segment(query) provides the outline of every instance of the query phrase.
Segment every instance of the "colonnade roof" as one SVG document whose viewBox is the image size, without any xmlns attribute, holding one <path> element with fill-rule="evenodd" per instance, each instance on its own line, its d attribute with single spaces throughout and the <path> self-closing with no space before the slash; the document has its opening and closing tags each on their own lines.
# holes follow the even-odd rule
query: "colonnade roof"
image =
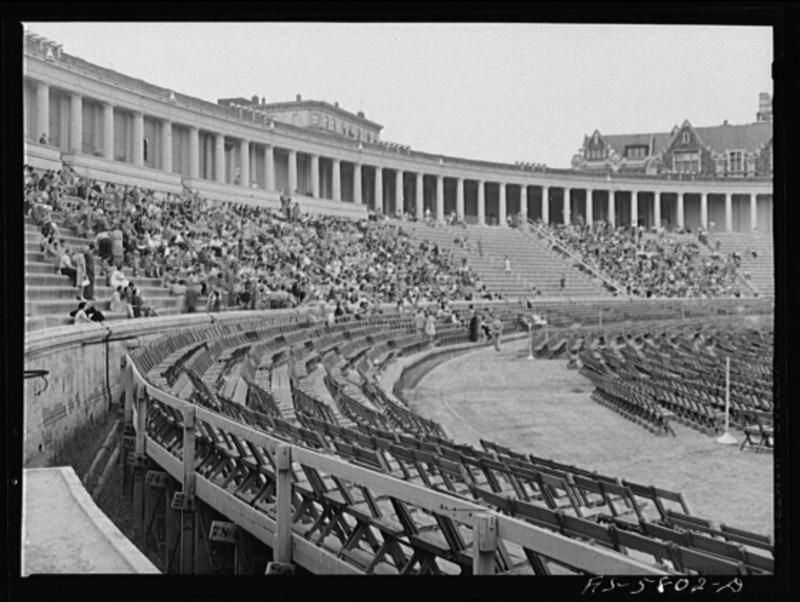
<svg viewBox="0 0 800 602">
<path fill-rule="evenodd" d="M 727 188 L 734 183 L 744 188 L 759 188 L 773 181 L 769 177 L 751 178 L 679 177 L 675 176 L 578 171 L 570 168 L 534 168 L 500 162 L 472 159 L 416 150 L 383 142 L 373 143 L 349 139 L 327 131 L 301 127 L 273 120 L 269 122 L 254 112 L 248 120 L 242 109 L 224 106 L 187 95 L 96 65 L 78 57 L 61 52 L 56 60 L 45 61 L 45 51 L 33 42 L 25 41 L 25 61 L 33 60 L 40 65 L 49 65 L 108 86 L 115 87 L 164 105 L 192 111 L 234 123 L 241 128 L 255 128 L 254 142 L 260 143 L 256 131 L 271 131 L 291 138 L 342 149 L 347 154 L 341 160 L 353 162 L 354 152 L 364 156 L 363 164 L 381 161 L 392 164 L 385 167 L 448 177 L 500 181 L 518 185 L 569 186 L 606 189 L 634 188 L 642 184 L 657 189 L 671 186 L 683 190 L 695 183 L 702 183 L 713 188 Z M 466 170 L 489 171 L 493 174 L 468 174 Z M 241 135 L 224 133 L 238 139 Z M 29 65 L 25 62 L 24 70 L 29 72 Z M 308 152 L 299 147 L 298 152 Z M 169 99 L 174 94 L 174 103 Z"/>
</svg>

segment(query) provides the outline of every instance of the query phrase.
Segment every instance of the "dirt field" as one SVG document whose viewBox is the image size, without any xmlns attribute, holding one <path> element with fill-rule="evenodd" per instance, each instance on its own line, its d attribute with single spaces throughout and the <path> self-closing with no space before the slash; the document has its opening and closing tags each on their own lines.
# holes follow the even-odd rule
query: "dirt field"
<svg viewBox="0 0 800 602">
<path fill-rule="evenodd" d="M 415 389 L 405 391 L 406 400 L 421 414 L 440 422 L 455 440 L 479 446 L 479 438 L 489 439 L 521 452 L 527 452 L 638 482 L 683 492 L 694 515 L 765 534 L 773 534 L 773 455 L 716 444 L 713 438 L 679 424 L 674 425 L 676 437 L 658 437 L 590 399 L 592 384 L 575 370 L 566 370 L 566 360 L 527 360 L 525 340 L 506 344 L 500 354 L 491 349 L 478 350 L 443 362 L 422 378 Z M 734 431 L 740 442 L 743 434 Z"/>
</svg>

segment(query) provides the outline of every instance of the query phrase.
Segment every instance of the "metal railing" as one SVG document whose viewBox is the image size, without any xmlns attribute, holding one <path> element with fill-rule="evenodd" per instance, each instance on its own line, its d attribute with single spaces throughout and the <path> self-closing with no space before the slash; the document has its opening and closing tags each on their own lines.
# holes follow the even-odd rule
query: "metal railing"
<svg viewBox="0 0 800 602">
<path fill-rule="evenodd" d="M 613 289 L 619 294 L 630 297 L 632 295 L 627 295 L 625 289 L 618 283 L 609 277 L 597 268 L 586 261 L 576 253 L 569 248 L 565 243 L 549 232 L 545 226 L 532 220 L 528 219 L 528 225 L 532 227 L 540 235 L 548 239 L 552 247 L 556 247 L 572 259 Z"/>
</svg>

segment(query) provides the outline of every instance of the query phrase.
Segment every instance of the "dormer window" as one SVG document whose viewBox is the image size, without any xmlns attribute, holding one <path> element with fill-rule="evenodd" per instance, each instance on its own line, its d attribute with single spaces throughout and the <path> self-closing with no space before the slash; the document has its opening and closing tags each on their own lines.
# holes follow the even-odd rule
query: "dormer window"
<svg viewBox="0 0 800 602">
<path fill-rule="evenodd" d="M 683 132 L 681 138 L 682 144 L 689 144 L 690 142 L 690 133 L 688 132 Z"/>
<path fill-rule="evenodd" d="M 728 171 L 731 173 L 741 173 L 743 170 L 743 152 L 739 150 L 728 151 Z"/>
<path fill-rule="evenodd" d="M 647 155 L 648 147 L 644 145 L 632 145 L 625 147 L 625 158 L 630 159 L 644 159 Z"/>
</svg>

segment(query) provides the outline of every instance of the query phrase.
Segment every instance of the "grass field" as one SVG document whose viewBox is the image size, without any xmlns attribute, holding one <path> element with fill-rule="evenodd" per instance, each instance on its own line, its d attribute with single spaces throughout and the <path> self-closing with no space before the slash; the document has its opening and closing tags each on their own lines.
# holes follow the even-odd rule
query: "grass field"
<svg viewBox="0 0 800 602">
<path fill-rule="evenodd" d="M 773 534 L 773 455 L 716 444 L 713 438 L 679 424 L 673 424 L 677 437 L 657 436 L 590 399 L 592 384 L 577 372 L 566 368 L 566 360 L 527 360 L 526 340 L 507 344 L 499 354 L 490 348 L 464 354 L 438 365 L 403 395 L 414 409 L 424 416 L 437 420 L 455 440 L 478 446 L 480 438 L 491 440 L 521 452 L 527 452 L 648 485 L 654 485 L 683 493 L 695 515 L 765 534 Z M 734 431 L 734 435 L 741 441 L 742 434 Z"/>
</svg>

